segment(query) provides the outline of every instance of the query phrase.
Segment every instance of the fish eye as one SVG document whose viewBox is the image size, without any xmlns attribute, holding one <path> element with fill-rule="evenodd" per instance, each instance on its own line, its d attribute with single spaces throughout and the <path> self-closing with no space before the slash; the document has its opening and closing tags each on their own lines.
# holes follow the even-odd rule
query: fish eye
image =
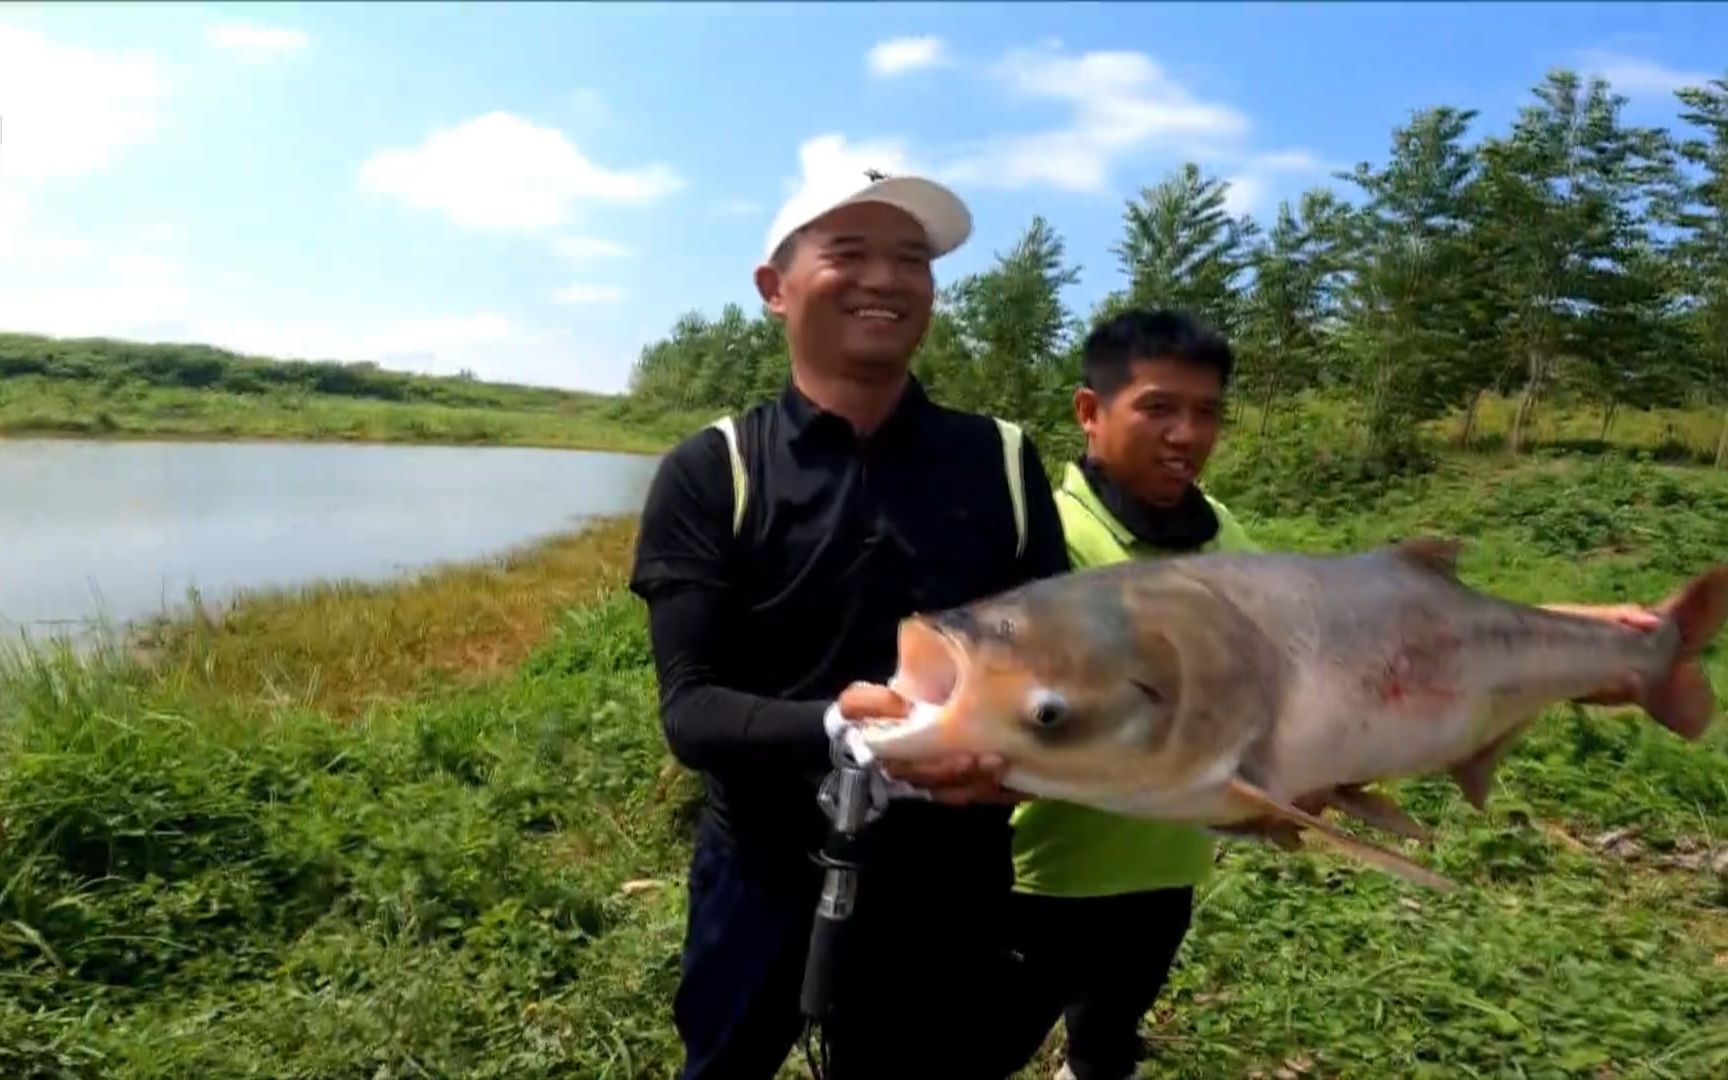
<svg viewBox="0 0 1728 1080">
<path fill-rule="evenodd" d="M 1067 703 L 1060 695 L 1044 692 L 1036 695 L 1031 703 L 1030 718 L 1034 725 L 1044 730 L 1057 726 L 1066 718 L 1068 710 Z"/>
</svg>

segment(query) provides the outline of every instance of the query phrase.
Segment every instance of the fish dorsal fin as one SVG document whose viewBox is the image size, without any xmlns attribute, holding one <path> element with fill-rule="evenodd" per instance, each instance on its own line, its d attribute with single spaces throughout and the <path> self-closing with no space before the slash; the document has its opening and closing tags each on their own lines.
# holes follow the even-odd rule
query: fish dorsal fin
<svg viewBox="0 0 1728 1080">
<path fill-rule="evenodd" d="M 1393 551 L 1399 557 L 1451 581 L 1458 581 L 1458 563 L 1463 544 L 1460 540 L 1432 537 L 1418 537 L 1394 545 Z"/>
</svg>

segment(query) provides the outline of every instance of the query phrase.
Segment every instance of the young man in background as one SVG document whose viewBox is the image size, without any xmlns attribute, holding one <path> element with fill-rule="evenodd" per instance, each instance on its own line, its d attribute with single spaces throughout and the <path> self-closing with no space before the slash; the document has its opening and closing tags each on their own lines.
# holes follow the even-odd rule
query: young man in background
<svg viewBox="0 0 1728 1080">
<path fill-rule="evenodd" d="M 1193 890 L 1213 865 L 1213 840 L 1202 829 L 1180 824 L 1140 820 L 1051 799 L 1024 803 L 1015 814 L 1015 921 L 1036 1020 L 1028 1029 L 1046 1033 L 1060 1012 L 1065 1021 L 1068 1051 L 1062 1078 L 1118 1080 L 1132 1075 L 1140 1055 L 1139 1022 L 1159 993 L 1190 922 Z M 1082 384 L 1074 396 L 1075 414 L 1087 440 L 1081 460 L 1068 464 L 1056 497 L 1070 560 L 1076 569 L 1182 552 L 1257 550 L 1228 510 L 1197 486 L 1219 433 L 1234 356 L 1224 339 L 1185 315 L 1161 311 L 1127 311 L 1097 326 L 1083 343 Z"/>
<path fill-rule="evenodd" d="M 1142 1049 L 1138 1025 L 1163 988 L 1190 923 L 1194 891 L 1213 866 L 1215 841 L 1200 827 L 1127 817 L 1051 799 L 1021 804 L 1014 816 L 1016 881 L 1013 907 L 1018 945 L 1024 958 L 1030 1020 L 1013 1029 L 1040 1040 L 1060 1015 L 1066 1024 L 1067 1056 L 1057 1080 L 1121 1080 L 1134 1074 Z M 1260 550 L 1223 504 L 1202 491 L 1198 483 L 1217 442 L 1235 357 L 1224 338 L 1183 313 L 1132 309 L 1097 326 L 1084 342 L 1082 384 L 1074 396 L 1075 415 L 1087 439 L 1083 457 L 1068 465 L 1055 497 L 1074 569 L 1189 552 Z M 1648 629 L 1658 625 L 1654 614 L 1636 605 L 1551 604 L 1547 607 Z M 1633 700 L 1607 693 L 1593 700 L 1604 704 Z"/>
</svg>

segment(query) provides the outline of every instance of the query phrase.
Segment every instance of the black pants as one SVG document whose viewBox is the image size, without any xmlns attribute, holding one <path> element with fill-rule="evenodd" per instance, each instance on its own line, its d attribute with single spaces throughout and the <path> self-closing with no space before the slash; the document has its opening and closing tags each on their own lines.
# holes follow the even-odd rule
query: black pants
<svg viewBox="0 0 1728 1080">
<path fill-rule="evenodd" d="M 1122 1080 L 1132 1076 L 1143 1053 L 1138 1025 L 1161 991 L 1191 920 L 1193 889 L 1175 888 L 1099 897 L 1069 898 L 1014 894 L 1012 906 L 1017 943 L 1025 962 L 1026 1002 L 1030 1013 L 1021 1026 L 1041 1040 L 1060 1015 L 1066 1026 L 1068 1066 L 1080 1080 Z"/>
<path fill-rule="evenodd" d="M 1004 1012 L 1022 990 L 1010 953 L 1005 905 L 997 918 L 956 919 L 913 881 L 873 880 L 868 866 L 860 878 L 857 910 L 846 927 L 836 1019 L 822 1034 L 828 1048 L 831 1080 L 886 1077 L 1003 1080 L 1018 1063 L 1008 1058 L 1016 1042 L 1002 1037 Z M 730 843 L 705 824 L 698 836 L 689 877 L 689 910 L 680 984 L 673 1003 L 674 1021 L 686 1051 L 682 1080 L 769 1080 L 797 1045 L 803 1026 L 799 998 L 819 883 L 795 884 L 742 863 Z"/>
</svg>

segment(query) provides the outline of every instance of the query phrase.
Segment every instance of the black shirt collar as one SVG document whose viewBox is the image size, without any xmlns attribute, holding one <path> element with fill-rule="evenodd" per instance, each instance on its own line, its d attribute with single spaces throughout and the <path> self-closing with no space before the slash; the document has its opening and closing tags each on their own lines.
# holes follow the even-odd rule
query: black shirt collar
<svg viewBox="0 0 1728 1080">
<path fill-rule="evenodd" d="M 1189 483 L 1178 503 L 1170 507 L 1159 507 L 1142 500 L 1111 480 L 1102 468 L 1088 456 L 1083 455 L 1077 463 L 1089 486 L 1102 505 L 1139 541 L 1162 550 L 1177 551 L 1196 550 L 1214 538 L 1220 529 L 1220 523 L 1208 500 L 1196 485 Z"/>
<path fill-rule="evenodd" d="M 845 444 L 859 442 L 850 422 L 816 404 L 788 378 L 778 402 L 780 417 L 789 441 L 796 443 L 811 439 L 832 439 Z M 916 377 L 909 376 L 905 387 L 894 408 L 879 427 L 867 437 L 869 442 L 879 444 L 903 438 L 915 431 L 919 420 L 932 406 L 926 392 Z"/>
</svg>

